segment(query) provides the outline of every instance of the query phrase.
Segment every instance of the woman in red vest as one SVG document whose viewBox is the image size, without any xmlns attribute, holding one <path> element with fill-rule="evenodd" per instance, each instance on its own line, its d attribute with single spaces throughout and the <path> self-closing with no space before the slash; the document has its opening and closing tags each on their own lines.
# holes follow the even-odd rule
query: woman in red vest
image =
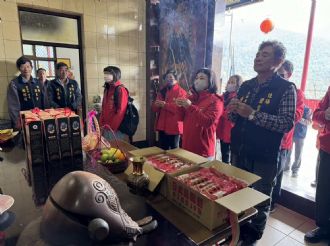
<svg viewBox="0 0 330 246">
<path fill-rule="evenodd" d="M 216 129 L 219 119 L 223 112 L 223 100 L 216 94 L 217 90 L 215 75 L 213 71 L 207 68 L 202 68 L 197 71 L 192 89 L 192 95 L 187 98 L 179 98 L 175 101 L 179 107 L 182 107 L 181 116 L 183 119 L 183 137 L 182 148 L 210 159 L 214 159 L 215 153 Z"/>
<path fill-rule="evenodd" d="M 113 66 L 109 66 L 104 69 L 104 78 L 105 82 L 104 87 L 104 92 L 102 104 L 102 108 L 100 118 L 100 126 L 102 127 L 108 124 L 114 132 L 118 139 L 128 140 L 128 136 L 118 130 L 120 125 L 123 120 L 126 110 L 128 101 L 128 93 L 123 85 L 120 80 L 121 76 L 121 70 L 117 67 Z M 109 140 L 113 139 L 112 133 L 105 131 L 105 137 Z"/>
<path fill-rule="evenodd" d="M 229 79 L 226 86 L 225 91 L 222 96 L 222 98 L 224 102 L 224 111 L 221 117 L 220 117 L 216 132 L 217 138 L 220 139 L 221 145 L 221 151 L 222 161 L 226 163 L 230 163 L 230 146 L 231 130 L 233 126 L 233 122 L 229 120 L 228 115 L 226 108 L 232 98 L 235 98 L 238 90 L 243 81 L 242 77 L 239 75 L 234 75 L 229 78 Z"/>
<path fill-rule="evenodd" d="M 186 97 L 186 91 L 180 87 L 177 81 L 177 75 L 175 70 L 168 70 L 163 77 L 165 84 L 157 95 L 157 97 L 152 106 L 152 110 L 157 113 L 155 128 L 159 133 L 159 137 L 160 147 L 166 150 L 171 149 L 178 148 L 179 146 L 180 135 L 182 134 L 183 130 L 182 121 L 178 119 L 178 108 L 175 102 L 175 98 Z"/>
</svg>

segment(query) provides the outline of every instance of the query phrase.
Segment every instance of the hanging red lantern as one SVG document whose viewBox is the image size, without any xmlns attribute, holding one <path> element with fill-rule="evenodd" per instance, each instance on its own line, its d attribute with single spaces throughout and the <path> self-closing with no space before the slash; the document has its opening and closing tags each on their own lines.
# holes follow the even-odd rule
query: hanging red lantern
<svg viewBox="0 0 330 246">
<path fill-rule="evenodd" d="M 268 32 L 272 31 L 274 27 L 273 23 L 270 19 L 266 18 L 268 19 L 263 20 L 260 25 L 260 30 L 265 33 L 267 34 Z"/>
</svg>

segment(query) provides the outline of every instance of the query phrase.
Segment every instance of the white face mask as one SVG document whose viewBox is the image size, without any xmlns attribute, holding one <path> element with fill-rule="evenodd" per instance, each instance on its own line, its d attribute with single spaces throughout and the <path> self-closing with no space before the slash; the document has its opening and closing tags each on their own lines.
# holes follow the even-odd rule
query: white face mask
<svg viewBox="0 0 330 246">
<path fill-rule="evenodd" d="M 167 79 L 166 82 L 168 86 L 173 86 L 175 82 L 173 79 Z"/>
<path fill-rule="evenodd" d="M 236 89 L 236 85 L 232 84 L 228 84 L 226 87 L 226 91 L 230 92 L 234 92 Z"/>
<path fill-rule="evenodd" d="M 104 74 L 104 81 L 108 83 L 109 83 L 113 82 L 113 75 L 111 74 Z"/>
<path fill-rule="evenodd" d="M 208 88 L 208 81 L 207 81 L 203 79 L 196 79 L 194 82 L 194 87 L 198 93 L 199 92 L 205 90 Z"/>
</svg>

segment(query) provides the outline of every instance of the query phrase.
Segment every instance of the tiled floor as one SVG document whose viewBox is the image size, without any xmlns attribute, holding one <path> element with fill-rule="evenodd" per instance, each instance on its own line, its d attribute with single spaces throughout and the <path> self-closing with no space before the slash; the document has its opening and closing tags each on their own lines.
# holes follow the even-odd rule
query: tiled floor
<svg viewBox="0 0 330 246">
<path fill-rule="evenodd" d="M 325 246 L 329 246 L 328 242 L 323 242 L 316 244 L 309 244 L 304 242 L 304 233 L 316 227 L 314 221 L 304 216 L 286 208 L 278 205 L 276 211 L 270 215 L 269 220 L 268 218 L 266 229 L 262 238 L 257 244 L 259 246 L 299 246 L 306 245 Z"/>
<path fill-rule="evenodd" d="M 297 177 L 293 178 L 290 171 L 284 173 L 283 178 L 282 184 L 282 188 L 290 191 L 300 196 L 302 196 L 311 200 L 315 200 L 315 188 L 311 187 L 311 183 L 315 178 L 315 173 L 316 163 L 318 152 L 316 148 L 316 141 L 317 131 L 309 127 L 305 141 L 302 156 L 302 163 Z M 294 160 L 294 150 L 291 157 L 291 162 L 295 161 Z"/>
<path fill-rule="evenodd" d="M 25 151 L 16 147 L 13 151 L 7 152 L 0 152 L 0 156 L 4 157 L 4 161 L 0 163 L 0 187 L 5 195 L 6 194 L 13 196 L 15 200 L 13 207 L 9 210 L 15 213 L 16 217 L 15 221 L 13 225 L 9 227 L 6 232 L 7 238 L 13 237 L 17 237 L 29 222 L 41 215 L 41 208 L 36 208 L 33 202 L 32 197 L 32 189 L 28 185 L 21 171 L 22 168 L 25 168 Z"/>
</svg>

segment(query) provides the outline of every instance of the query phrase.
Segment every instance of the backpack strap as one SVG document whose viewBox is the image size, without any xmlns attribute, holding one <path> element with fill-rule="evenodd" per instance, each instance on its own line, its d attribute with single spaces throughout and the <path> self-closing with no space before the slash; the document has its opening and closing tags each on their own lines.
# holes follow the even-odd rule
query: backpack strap
<svg viewBox="0 0 330 246">
<path fill-rule="evenodd" d="M 119 87 L 121 87 L 125 88 L 126 92 L 127 90 L 128 97 L 128 101 L 130 101 L 129 91 L 128 90 L 124 85 L 121 84 L 115 87 L 114 96 L 114 104 L 116 109 L 116 113 L 117 113 L 119 104 Z"/>
</svg>

